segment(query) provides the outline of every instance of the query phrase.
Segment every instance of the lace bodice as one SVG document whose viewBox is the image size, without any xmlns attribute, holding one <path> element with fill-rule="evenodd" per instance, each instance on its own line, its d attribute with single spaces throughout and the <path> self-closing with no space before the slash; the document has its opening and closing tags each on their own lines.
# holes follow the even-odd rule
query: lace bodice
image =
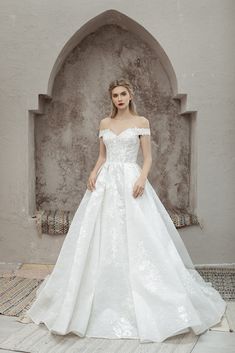
<svg viewBox="0 0 235 353">
<path fill-rule="evenodd" d="M 150 128 L 131 127 L 124 130 L 118 134 L 114 133 L 111 129 L 105 129 L 99 130 L 99 137 L 102 137 L 104 143 L 106 147 L 106 162 L 123 162 L 136 163 L 139 148 L 140 144 L 139 135 L 150 135 Z"/>
</svg>

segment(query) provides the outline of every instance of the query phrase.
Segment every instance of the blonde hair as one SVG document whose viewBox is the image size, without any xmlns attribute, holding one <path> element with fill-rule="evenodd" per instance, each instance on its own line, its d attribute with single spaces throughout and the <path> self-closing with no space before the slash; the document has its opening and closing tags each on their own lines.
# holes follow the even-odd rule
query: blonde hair
<svg viewBox="0 0 235 353">
<path fill-rule="evenodd" d="M 130 112 L 134 115 L 138 115 L 135 104 L 133 101 L 134 92 L 133 87 L 129 80 L 124 78 L 120 78 L 120 79 L 112 81 L 109 86 L 109 92 L 111 100 L 112 110 L 110 116 L 110 118 L 114 118 L 116 115 L 118 111 L 117 107 L 114 104 L 112 100 L 112 91 L 115 87 L 122 86 L 126 88 L 131 96 L 132 96 L 131 100 L 129 102 L 129 108 Z"/>
</svg>

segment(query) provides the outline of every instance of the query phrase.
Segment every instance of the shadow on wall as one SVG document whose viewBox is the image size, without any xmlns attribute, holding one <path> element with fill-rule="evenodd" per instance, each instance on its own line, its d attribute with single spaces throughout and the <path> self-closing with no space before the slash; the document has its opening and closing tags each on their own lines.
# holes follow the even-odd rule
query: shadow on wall
<svg viewBox="0 0 235 353">
<path fill-rule="evenodd" d="M 98 156 L 97 150 L 99 145 L 98 132 L 99 121 L 109 114 L 111 106 L 108 91 L 110 81 L 119 77 L 127 77 L 133 84 L 135 91 L 135 98 L 138 114 L 146 116 L 150 121 L 152 137 L 153 164 L 149 175 L 149 179 L 166 208 L 179 213 L 195 213 L 194 190 L 192 175 L 192 112 L 182 112 L 181 99 L 184 95 L 177 95 L 177 87 L 175 74 L 168 58 L 156 40 L 142 27 L 128 17 L 113 10 L 109 10 L 90 21 L 77 32 L 62 51 L 52 71 L 47 95 L 40 95 L 39 110 L 33 113 L 34 124 L 35 152 L 31 162 L 35 164 L 35 175 L 32 175 L 32 193 L 35 189 L 31 212 L 38 210 L 66 210 L 75 211 L 86 189 L 86 182 L 89 174 Z M 142 164 L 142 157 L 139 153 L 138 162 Z"/>
</svg>

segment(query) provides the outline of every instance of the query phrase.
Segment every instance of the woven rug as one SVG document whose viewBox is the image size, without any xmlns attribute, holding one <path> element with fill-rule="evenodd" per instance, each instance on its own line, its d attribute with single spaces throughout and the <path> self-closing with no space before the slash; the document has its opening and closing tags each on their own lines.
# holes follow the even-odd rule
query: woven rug
<svg viewBox="0 0 235 353">
<path fill-rule="evenodd" d="M 34 218 L 36 218 L 36 224 L 39 234 L 46 233 L 44 234 L 57 235 L 63 235 L 67 234 L 73 218 L 74 216 L 74 212 L 62 210 L 37 210 L 37 211 Z"/>
<path fill-rule="evenodd" d="M 196 269 L 199 273 L 204 279 L 204 280 L 208 282 L 208 281 L 212 283 L 213 287 L 219 292 L 225 301 L 235 301 L 235 269 L 234 267 L 228 268 L 230 267 L 207 266 L 203 267 L 199 266 L 195 266 Z"/>
<path fill-rule="evenodd" d="M 24 278 L 22 277 L 15 276 L 11 277 L 0 277 L 0 314 L 11 316 L 19 316 L 30 307 L 32 303 L 36 296 L 36 291 L 38 287 L 43 280 L 35 279 Z"/>
<path fill-rule="evenodd" d="M 36 219 L 36 224 L 39 234 L 61 235 L 65 235 L 68 231 L 72 221 L 75 212 L 60 210 L 45 210 L 39 209 L 36 213 L 34 218 Z M 176 228 L 179 228 L 192 225 L 199 224 L 197 216 L 190 213 L 186 210 L 178 209 L 176 208 L 166 209 L 174 224 Z"/>
<path fill-rule="evenodd" d="M 190 332 L 171 337 L 160 343 L 153 342 L 144 343 L 140 343 L 138 339 L 113 339 L 80 337 L 73 334 L 68 334 L 63 336 L 50 333 L 44 325 L 28 324 L 19 329 L 6 339 L 0 341 L 0 348 L 3 349 L 14 350 L 23 352 L 38 353 L 110 353 L 152 353 L 156 352 L 167 353 L 190 353 L 197 342 L 199 337 Z"/>
</svg>

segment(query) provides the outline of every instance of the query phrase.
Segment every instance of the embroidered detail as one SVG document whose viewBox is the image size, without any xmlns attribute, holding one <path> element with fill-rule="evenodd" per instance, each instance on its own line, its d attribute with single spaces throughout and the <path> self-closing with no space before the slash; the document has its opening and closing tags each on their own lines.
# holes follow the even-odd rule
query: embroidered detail
<svg viewBox="0 0 235 353">
<path fill-rule="evenodd" d="M 103 137 L 103 136 L 105 132 L 109 132 L 113 134 L 115 137 L 119 137 L 124 133 L 130 130 L 135 132 L 136 135 L 151 135 L 150 128 L 131 127 L 130 127 L 123 130 L 118 134 L 116 134 L 113 130 L 108 128 L 99 130 L 99 137 Z"/>
</svg>

